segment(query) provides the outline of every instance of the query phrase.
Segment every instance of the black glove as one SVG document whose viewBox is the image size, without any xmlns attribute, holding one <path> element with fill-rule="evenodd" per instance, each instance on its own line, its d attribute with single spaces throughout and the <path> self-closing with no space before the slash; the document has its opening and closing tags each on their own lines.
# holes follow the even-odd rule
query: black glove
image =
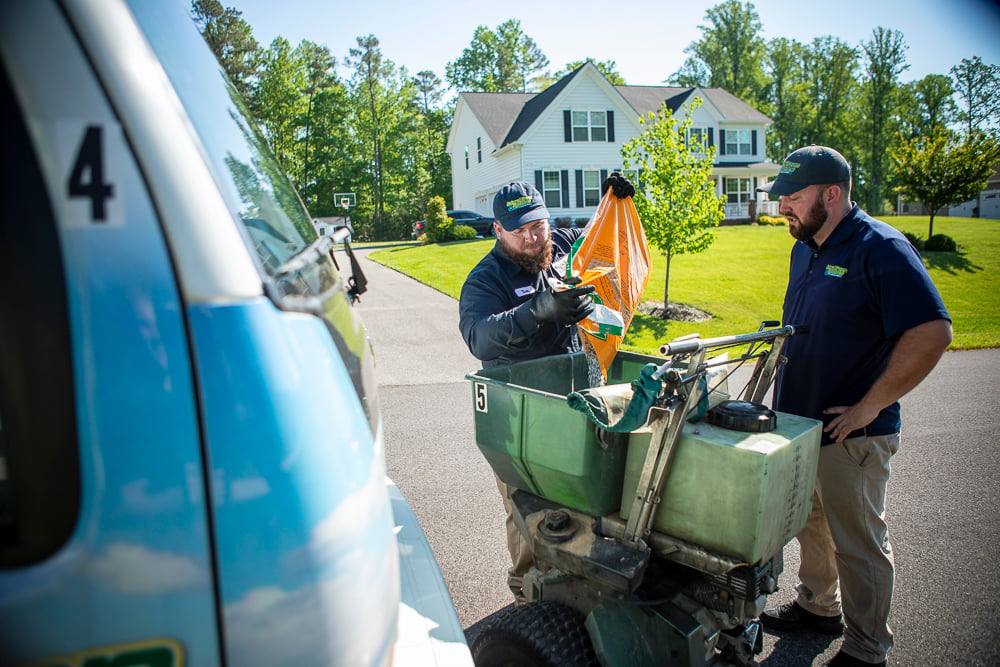
<svg viewBox="0 0 1000 667">
<path fill-rule="evenodd" d="M 632 197 L 635 193 L 635 189 L 631 183 L 622 175 L 618 172 L 614 172 L 603 181 L 601 188 L 602 198 L 610 186 L 614 195 L 621 199 Z"/>
<path fill-rule="evenodd" d="M 594 303 L 588 295 L 595 290 L 593 284 L 561 291 L 549 289 L 538 293 L 530 302 L 530 310 L 538 323 L 553 322 L 559 325 L 569 325 L 574 324 L 588 317 L 594 310 Z M 568 284 L 578 284 L 581 279 L 578 275 L 564 280 Z"/>
</svg>

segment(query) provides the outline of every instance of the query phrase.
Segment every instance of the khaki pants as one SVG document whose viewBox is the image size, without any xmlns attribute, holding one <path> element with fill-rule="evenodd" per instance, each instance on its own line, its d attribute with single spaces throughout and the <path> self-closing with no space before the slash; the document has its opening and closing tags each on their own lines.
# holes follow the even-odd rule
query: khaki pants
<svg viewBox="0 0 1000 667">
<path fill-rule="evenodd" d="M 805 527 L 797 537 L 801 550 L 797 603 L 808 611 L 825 616 L 834 616 L 842 612 L 847 626 L 842 647 L 846 653 L 865 661 L 882 662 L 893 643 L 893 635 L 888 623 L 894 584 L 894 561 L 885 521 L 886 488 L 890 472 L 890 458 L 899 449 L 899 434 L 853 438 L 821 448 L 812 510 Z"/>
<path fill-rule="evenodd" d="M 505 526 L 506 524 L 507 544 L 513 566 L 508 571 L 508 584 L 517 601 L 523 601 L 522 588 L 522 578 L 531 568 L 533 564 L 533 557 L 529 542 L 523 535 L 514 522 L 508 488 L 500 479 L 496 478 L 497 485 L 502 497 L 506 515 Z"/>
</svg>

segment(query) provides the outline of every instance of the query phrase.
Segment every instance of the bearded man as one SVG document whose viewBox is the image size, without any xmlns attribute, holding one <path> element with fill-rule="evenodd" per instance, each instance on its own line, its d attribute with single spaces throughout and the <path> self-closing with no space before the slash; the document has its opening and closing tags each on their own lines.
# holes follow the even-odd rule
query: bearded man
<svg viewBox="0 0 1000 667">
<path fill-rule="evenodd" d="M 549 282 L 550 277 L 572 284 L 580 278 L 565 279 L 565 268 L 561 271 L 554 265 L 568 254 L 573 244 L 584 232 L 580 229 L 550 229 L 549 212 L 539 191 L 526 181 L 516 181 L 499 188 L 493 202 L 496 243 L 490 252 L 472 269 L 463 286 L 459 302 L 459 329 L 470 351 L 486 368 L 583 350 L 576 323 L 593 313 L 594 304 L 589 295 L 594 286 L 553 290 Z M 522 578 L 532 565 L 530 546 L 514 524 L 506 486 L 497 479 L 507 513 L 507 539 L 512 561 L 508 583 L 516 599 L 520 602 Z M 602 193 L 610 188 L 618 198 L 632 197 L 635 188 L 620 174 L 613 173 L 602 185 Z"/>
<path fill-rule="evenodd" d="M 788 154 L 776 179 L 757 189 L 780 197 L 780 212 L 789 220 L 789 231 L 796 240 L 791 252 L 789 278 L 783 305 L 783 323 L 809 327 L 805 335 L 791 338 L 783 351 L 788 361 L 775 378 L 774 409 L 824 421 L 811 515 L 797 539 L 800 545 L 799 583 L 795 600 L 763 613 L 761 620 L 766 629 L 782 633 L 807 631 L 844 636 L 843 644 L 829 666 L 883 665 L 894 640 L 888 621 L 894 586 L 893 552 L 888 537 L 885 508 L 891 459 L 900 445 L 900 398 L 920 383 L 935 366 L 953 337 L 949 314 L 917 251 L 898 230 L 865 214 L 851 199 L 851 169 L 844 157 L 832 148 L 812 145 Z"/>
</svg>

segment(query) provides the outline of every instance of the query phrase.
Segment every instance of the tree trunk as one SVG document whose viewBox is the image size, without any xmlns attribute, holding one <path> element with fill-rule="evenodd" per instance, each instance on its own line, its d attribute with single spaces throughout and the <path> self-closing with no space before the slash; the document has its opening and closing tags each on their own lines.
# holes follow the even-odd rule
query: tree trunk
<svg viewBox="0 0 1000 667">
<path fill-rule="evenodd" d="M 933 224 L 935 215 L 935 211 L 932 209 L 930 212 L 929 224 L 928 239 L 929 240 L 933 234 Z"/>
<path fill-rule="evenodd" d="M 663 312 L 663 319 L 667 319 L 667 315 L 669 307 L 669 286 L 670 274 L 671 252 L 665 253 L 666 262 L 665 285 L 664 289 Z"/>
</svg>

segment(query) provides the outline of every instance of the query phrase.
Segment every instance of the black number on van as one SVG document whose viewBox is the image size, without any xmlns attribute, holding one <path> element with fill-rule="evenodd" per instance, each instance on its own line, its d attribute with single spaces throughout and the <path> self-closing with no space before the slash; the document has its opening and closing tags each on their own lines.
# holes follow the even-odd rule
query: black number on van
<svg viewBox="0 0 1000 667">
<path fill-rule="evenodd" d="M 68 182 L 68 192 L 70 197 L 83 197 L 91 200 L 91 218 L 96 222 L 106 222 L 106 200 L 113 196 L 113 186 L 104 181 L 104 160 L 102 134 L 104 129 L 99 126 L 88 126 L 86 130 Z"/>
</svg>

